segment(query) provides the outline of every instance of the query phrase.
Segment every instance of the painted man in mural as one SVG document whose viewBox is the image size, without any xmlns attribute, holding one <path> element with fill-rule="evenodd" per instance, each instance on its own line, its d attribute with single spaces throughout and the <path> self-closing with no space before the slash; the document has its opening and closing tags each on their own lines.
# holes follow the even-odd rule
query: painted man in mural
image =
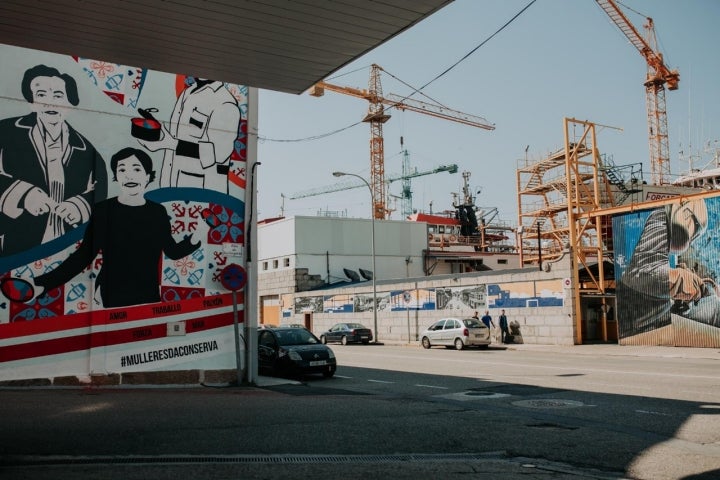
<svg viewBox="0 0 720 480">
<path fill-rule="evenodd" d="M 67 230 L 89 220 L 93 204 L 107 197 L 107 176 L 105 163 L 99 153 L 87 139 L 66 122 L 65 115 L 80 103 L 75 79 L 46 65 L 38 65 L 26 70 L 21 86 L 22 94 L 30 105 L 31 113 L 24 116 L 0 120 L 0 257 L 20 252 L 62 236 Z"/>
<path fill-rule="evenodd" d="M 701 276 L 698 268 L 691 269 L 676 258 L 689 250 L 694 241 L 703 235 L 708 225 L 708 211 L 704 199 L 699 199 L 670 205 L 654 210 L 647 219 L 630 261 L 617 286 L 617 298 L 626 318 L 619 319 L 620 336 L 623 338 L 657 329 L 671 324 L 671 314 L 676 314 L 711 325 L 720 326 L 717 296 L 713 282 Z"/>
<path fill-rule="evenodd" d="M 36 296 L 64 284 L 84 270 L 102 250 L 103 263 L 96 282 L 102 307 L 118 307 L 160 301 L 160 264 L 163 253 L 172 259 L 180 259 L 190 254 L 200 246 L 189 237 L 177 242 L 172 236 L 169 216 L 164 206 L 147 200 L 144 196 L 149 183 L 153 181 L 155 174 L 150 156 L 142 150 L 126 147 L 111 157 L 111 168 L 114 180 L 120 184 L 120 194 L 97 204 L 80 247 L 55 269 L 34 279 L 35 286 L 40 288 Z"/>
<path fill-rule="evenodd" d="M 222 82 L 205 79 L 196 79 L 195 83 L 186 87 L 175 104 L 168 129 L 163 125 L 163 136 L 157 141 L 137 140 L 150 151 L 164 150 L 164 157 L 159 182 L 161 187 L 195 187 L 215 190 L 224 193 L 228 193 L 228 174 L 230 166 L 230 157 L 235 147 L 241 115 L 237 101 Z"/>
</svg>

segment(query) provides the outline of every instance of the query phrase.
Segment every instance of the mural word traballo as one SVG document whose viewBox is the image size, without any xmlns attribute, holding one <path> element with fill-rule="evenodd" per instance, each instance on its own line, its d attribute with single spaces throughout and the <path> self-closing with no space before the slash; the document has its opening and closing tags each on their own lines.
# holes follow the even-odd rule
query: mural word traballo
<svg viewBox="0 0 720 480">
<path fill-rule="evenodd" d="M 78 376 L 157 370 L 234 368 L 235 362 L 232 295 L 221 285 L 221 270 L 236 259 L 226 257 L 224 244 L 245 244 L 245 176 L 247 159 L 247 128 L 251 88 L 213 80 L 151 71 L 147 69 L 0 45 L 0 59 L 5 66 L 0 73 L 0 344 L 0 380 Z"/>
</svg>

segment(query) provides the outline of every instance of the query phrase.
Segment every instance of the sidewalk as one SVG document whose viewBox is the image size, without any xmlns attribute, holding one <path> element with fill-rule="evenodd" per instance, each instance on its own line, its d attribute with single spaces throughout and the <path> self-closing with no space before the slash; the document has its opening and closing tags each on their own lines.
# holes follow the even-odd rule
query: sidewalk
<svg viewBox="0 0 720 480">
<path fill-rule="evenodd" d="M 720 360 L 720 349 L 714 348 L 675 347 L 667 346 L 627 346 L 616 344 L 558 345 L 518 344 L 509 344 L 505 346 L 510 350 L 530 350 L 566 354 L 610 355 L 617 356 L 629 356 L 675 358 L 702 358 Z"/>
<path fill-rule="evenodd" d="M 630 356 L 649 357 L 676 358 L 703 358 L 720 360 L 720 349 L 714 348 L 677 347 L 667 346 L 628 346 L 616 344 L 555 345 L 537 344 L 502 344 L 492 343 L 489 349 L 525 350 L 559 354 L 592 355 Z M 382 341 L 378 343 L 390 346 L 404 346 L 412 348 L 422 348 L 417 341 L 409 343 L 405 341 Z"/>
</svg>

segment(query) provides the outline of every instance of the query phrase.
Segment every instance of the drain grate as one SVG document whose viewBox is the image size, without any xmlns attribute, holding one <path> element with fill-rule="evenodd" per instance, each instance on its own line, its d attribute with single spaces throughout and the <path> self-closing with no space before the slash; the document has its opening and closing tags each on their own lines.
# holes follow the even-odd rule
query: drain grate
<svg viewBox="0 0 720 480">
<path fill-rule="evenodd" d="M 503 452 L 488 452 L 484 453 L 448 454 L 403 454 L 381 455 L 328 455 L 306 454 L 278 454 L 214 455 L 128 456 L 9 456 L 0 461 L 0 466 L 9 467 L 28 466 L 127 464 L 204 464 L 208 463 L 225 464 L 260 464 L 264 463 L 281 464 L 339 464 L 409 462 L 421 463 L 426 462 L 471 461 L 486 460 L 494 458 L 505 458 Z"/>
</svg>

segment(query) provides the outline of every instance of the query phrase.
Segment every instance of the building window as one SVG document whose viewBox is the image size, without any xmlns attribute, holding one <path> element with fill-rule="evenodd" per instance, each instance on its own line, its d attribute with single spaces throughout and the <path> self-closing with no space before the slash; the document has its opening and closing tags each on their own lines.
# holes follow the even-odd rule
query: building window
<svg viewBox="0 0 720 480">
<path fill-rule="evenodd" d="M 508 263 L 507 259 L 498 259 L 498 264 L 506 264 Z"/>
<path fill-rule="evenodd" d="M 290 258 L 286 258 L 288 257 L 284 258 L 284 267 L 290 267 Z"/>
<path fill-rule="evenodd" d="M 266 261 L 264 261 L 262 265 L 263 270 L 268 270 L 268 262 Z"/>
</svg>

